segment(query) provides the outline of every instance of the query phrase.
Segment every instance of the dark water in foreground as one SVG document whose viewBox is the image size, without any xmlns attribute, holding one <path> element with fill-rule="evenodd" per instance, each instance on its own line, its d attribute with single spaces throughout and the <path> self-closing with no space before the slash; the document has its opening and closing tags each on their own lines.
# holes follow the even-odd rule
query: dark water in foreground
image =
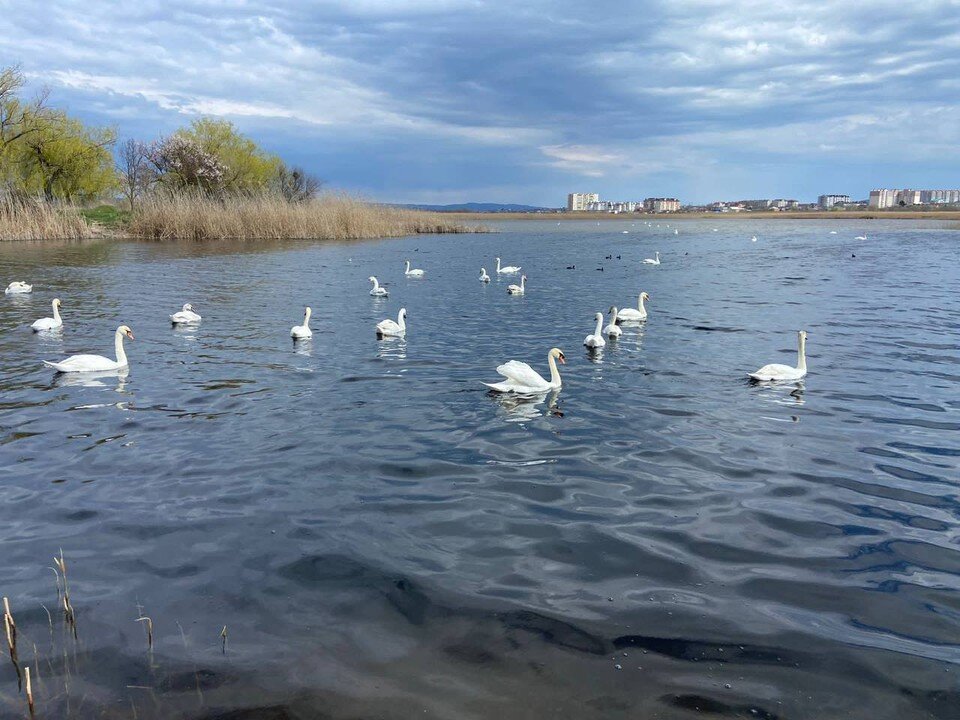
<svg viewBox="0 0 960 720">
<path fill-rule="evenodd" d="M 960 436 L 960 234 L 931 223 L 683 222 L 679 231 L 626 223 L 505 224 L 502 234 L 285 247 L 117 244 L 0 246 L 0 279 L 35 282 L 33 296 L 0 299 L 0 591 L 10 598 L 20 631 L 19 657 L 34 666 L 38 716 L 133 718 L 960 718 L 960 553 L 958 547 Z M 535 405 L 515 405 L 490 397 L 481 385 L 504 359 L 523 359 L 545 373 L 546 351 L 556 344 L 568 355 L 562 392 Z M 79 352 L 111 353 L 113 330 L 121 321 L 133 326 L 130 372 L 123 377 L 59 378 L 39 362 Z M 634 303 L 641 288 L 652 295 L 649 320 L 591 359 L 581 346 L 595 312 Z M 793 362 L 797 328 L 807 328 L 810 374 L 802 384 L 767 388 L 746 383 L 744 373 L 768 362 Z M 76 642 L 62 626 L 50 558 L 63 547 L 79 624 Z M 530 275 L 525 298 L 507 297 L 503 280 L 484 288 L 475 277 L 498 254 Z M 0 657 L 0 717 L 24 716 L 13 665 Z M 61 297 L 66 328 L 59 337 L 35 337 L 26 326 Z M 372 327 L 403 305 L 410 311 L 407 340 L 376 342 Z M 198 330 L 171 330 L 166 316 L 188 300 L 205 316 Z M 294 347 L 287 335 L 307 302 L 314 307 L 313 342 Z M 370 274 L 391 285 L 389 300 L 368 297 Z M 407 256 L 428 273 L 422 282 L 402 278 Z M 154 621 L 154 651 L 148 652 L 140 613 Z M 659 269 L 637 264 L 657 249 L 663 254 Z"/>
</svg>

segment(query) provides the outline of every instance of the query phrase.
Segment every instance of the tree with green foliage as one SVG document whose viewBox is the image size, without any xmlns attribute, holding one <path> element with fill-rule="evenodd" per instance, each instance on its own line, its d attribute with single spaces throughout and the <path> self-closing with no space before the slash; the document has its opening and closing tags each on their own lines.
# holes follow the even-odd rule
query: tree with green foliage
<svg viewBox="0 0 960 720">
<path fill-rule="evenodd" d="M 90 199 L 116 187 L 116 177 L 110 150 L 117 137 L 112 129 L 87 126 L 64 112 L 46 107 L 47 94 L 43 93 L 31 102 L 25 102 L 19 97 L 25 81 L 17 66 L 0 71 L 0 182 L 9 190 L 25 193 L 41 194 L 48 199 Z"/>
<path fill-rule="evenodd" d="M 230 121 L 211 118 L 201 118 L 192 122 L 189 128 L 180 131 L 176 134 L 196 143 L 206 152 L 216 157 L 224 169 L 222 189 L 229 192 L 251 192 L 266 189 L 276 177 L 283 164 L 280 158 L 264 151 L 254 141 L 240 133 Z"/>
</svg>

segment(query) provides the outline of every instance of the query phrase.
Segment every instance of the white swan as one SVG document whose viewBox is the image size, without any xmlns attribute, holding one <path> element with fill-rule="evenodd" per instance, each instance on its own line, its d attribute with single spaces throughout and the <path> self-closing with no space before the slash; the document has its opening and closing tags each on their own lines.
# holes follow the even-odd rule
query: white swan
<svg viewBox="0 0 960 720">
<path fill-rule="evenodd" d="M 559 348 L 552 348 L 548 354 L 548 363 L 550 371 L 550 381 L 546 380 L 526 363 L 512 360 L 497 367 L 496 371 L 506 380 L 496 383 L 482 383 L 496 392 L 506 393 L 531 394 L 542 393 L 560 388 L 562 384 L 556 361 L 565 364 L 565 356 Z"/>
<path fill-rule="evenodd" d="M 482 266 L 479 278 L 480 282 L 489 283 L 491 279 L 484 267 Z"/>
<path fill-rule="evenodd" d="M 62 320 L 59 311 L 62 302 L 58 298 L 52 301 L 53 318 L 41 318 L 32 323 L 31 327 L 35 332 L 42 331 L 56 330 L 62 327 Z"/>
<path fill-rule="evenodd" d="M 758 240 L 757 236 L 755 235 L 754 234 L 751 238 L 752 243 L 753 242 L 757 242 Z"/>
<path fill-rule="evenodd" d="M 425 274 L 424 270 L 420 269 L 411 269 L 411 264 L 409 260 L 406 260 L 405 263 L 406 263 L 405 276 L 410 277 L 423 277 Z"/>
<path fill-rule="evenodd" d="M 617 306 L 611 306 L 608 312 L 612 315 L 611 319 L 608 325 L 603 330 L 604 334 L 611 338 L 616 338 L 621 336 L 622 332 L 621 328 L 617 324 L 619 314 Z"/>
<path fill-rule="evenodd" d="M 201 316 L 193 310 L 191 303 L 187 303 L 182 306 L 182 310 L 168 316 L 173 324 L 197 324 L 201 322 Z"/>
<path fill-rule="evenodd" d="M 405 321 L 407 313 L 405 308 L 401 308 L 398 313 L 398 318 L 396 322 L 387 318 L 376 325 L 376 330 L 378 337 L 389 337 L 387 336 L 401 337 L 405 335 L 406 327 Z"/>
<path fill-rule="evenodd" d="M 618 320 L 623 321 L 634 321 L 645 320 L 648 314 L 644 303 L 651 298 L 646 292 L 641 292 L 638 299 L 638 309 L 628 308 L 619 309 L 617 316 Z"/>
<path fill-rule="evenodd" d="M 805 354 L 805 344 L 807 332 L 801 329 L 798 333 L 798 361 L 796 367 L 780 364 L 769 364 L 748 375 L 753 379 L 763 381 L 797 380 L 804 377 L 807 373 Z"/>
<path fill-rule="evenodd" d="M 387 297 L 389 293 L 385 288 L 380 286 L 378 279 L 374 276 L 371 276 L 367 279 L 374 284 L 369 294 L 376 297 Z"/>
<path fill-rule="evenodd" d="M 674 234 L 676 235 L 680 234 L 678 232 L 678 229 L 674 229 Z"/>
<path fill-rule="evenodd" d="M 661 264 L 659 252 L 657 250 L 655 259 L 653 258 L 648 258 L 643 260 L 643 264 L 655 265 L 659 265 Z"/>
<path fill-rule="evenodd" d="M 23 294 L 32 292 L 32 285 L 26 283 L 21 281 L 13 281 L 5 288 L 5 294 Z"/>
<path fill-rule="evenodd" d="M 291 327 L 290 336 L 296 339 L 312 337 L 312 332 L 309 326 L 309 321 L 313 310 L 308 306 L 305 309 L 303 324 Z"/>
<path fill-rule="evenodd" d="M 115 332 L 115 345 L 116 361 L 102 356 L 85 354 L 71 356 L 59 362 L 44 361 L 44 363 L 60 372 L 68 373 L 75 372 L 100 372 L 111 371 L 126 368 L 128 364 L 123 344 L 124 335 L 133 341 L 134 337 L 131 329 L 125 325 L 120 325 Z"/>
<path fill-rule="evenodd" d="M 501 267 L 501 258 L 497 256 L 496 261 L 496 274 L 515 274 L 521 270 L 521 266 L 505 266 Z"/>
<path fill-rule="evenodd" d="M 602 332 L 603 314 L 599 312 L 595 315 L 596 325 L 594 333 L 586 336 L 583 343 L 587 348 L 594 349 L 602 348 L 607 344 L 603 337 Z"/>
<path fill-rule="evenodd" d="M 512 284 L 508 286 L 507 291 L 509 294 L 516 295 L 525 295 L 525 285 L 526 275 L 522 275 L 520 285 Z"/>
<path fill-rule="evenodd" d="M 860 240 L 866 240 L 867 238 L 865 234 L 863 235 L 857 236 L 853 239 Z"/>
</svg>

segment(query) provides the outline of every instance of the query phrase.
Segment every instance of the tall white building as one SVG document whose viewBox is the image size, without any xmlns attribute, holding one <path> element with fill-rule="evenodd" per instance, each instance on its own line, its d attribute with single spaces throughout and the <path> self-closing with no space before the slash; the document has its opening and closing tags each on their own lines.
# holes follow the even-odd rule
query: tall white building
<svg viewBox="0 0 960 720">
<path fill-rule="evenodd" d="M 579 212 L 586 211 L 590 203 L 599 203 L 599 193 L 569 193 L 567 201 L 567 210 L 573 212 Z"/>
<path fill-rule="evenodd" d="M 849 195 L 844 195 L 834 194 L 832 195 L 821 195 L 818 199 L 818 204 L 821 208 L 828 209 L 838 205 L 843 205 L 851 203 Z"/>
<path fill-rule="evenodd" d="M 876 189 L 870 191 L 868 205 L 872 209 L 881 209 L 893 207 L 897 204 L 898 191 L 891 189 Z"/>
</svg>

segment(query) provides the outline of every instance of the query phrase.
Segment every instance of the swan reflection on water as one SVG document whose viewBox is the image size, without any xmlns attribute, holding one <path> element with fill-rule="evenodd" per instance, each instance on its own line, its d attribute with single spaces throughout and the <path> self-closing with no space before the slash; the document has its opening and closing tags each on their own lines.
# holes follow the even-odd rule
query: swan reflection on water
<svg viewBox="0 0 960 720">
<path fill-rule="evenodd" d="M 407 358 L 407 343 L 405 336 L 385 336 L 377 340 L 377 356 L 381 359 L 395 359 L 402 360 Z"/>
<path fill-rule="evenodd" d="M 52 380 L 52 387 L 78 387 L 112 389 L 118 392 L 124 392 L 129 371 L 128 366 L 121 369 L 96 372 L 62 373 L 56 373 Z"/>
<path fill-rule="evenodd" d="M 558 404 L 559 389 L 537 394 L 523 395 L 498 393 L 491 391 L 487 395 L 496 400 L 500 406 L 504 419 L 509 422 L 521 422 L 549 416 L 563 417 L 564 413 Z M 541 410 L 540 405 L 546 402 L 546 407 Z"/>
<path fill-rule="evenodd" d="M 760 381 L 752 379 L 748 383 L 757 388 L 759 399 L 781 405 L 805 405 L 804 397 L 805 391 L 804 380 L 790 382 L 778 381 Z"/>
<path fill-rule="evenodd" d="M 294 338 L 292 342 L 294 352 L 308 357 L 312 356 L 312 337 L 308 337 L 306 338 Z"/>
</svg>

